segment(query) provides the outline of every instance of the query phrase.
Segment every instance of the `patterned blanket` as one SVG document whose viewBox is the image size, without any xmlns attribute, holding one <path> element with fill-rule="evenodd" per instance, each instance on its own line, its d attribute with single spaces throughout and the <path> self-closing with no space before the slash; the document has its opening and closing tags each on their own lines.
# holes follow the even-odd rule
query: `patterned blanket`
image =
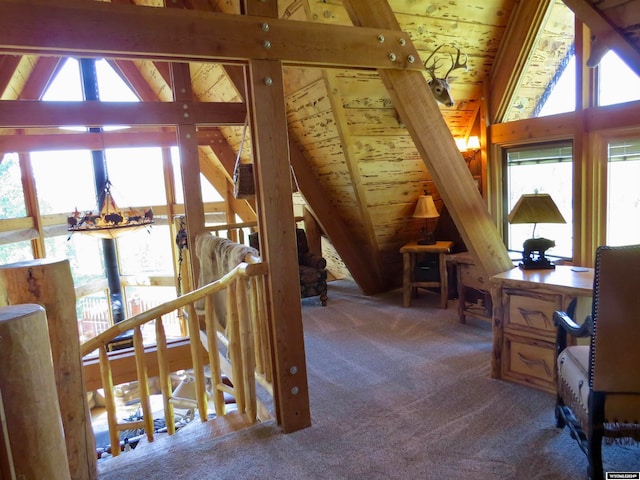
<svg viewBox="0 0 640 480">
<path fill-rule="evenodd" d="M 198 288 L 219 279 L 242 262 L 248 253 L 258 257 L 260 253 L 255 249 L 245 245 L 236 243 L 223 237 L 217 237 L 207 232 L 196 235 L 196 255 L 199 261 L 200 269 L 198 281 Z M 221 326 L 226 328 L 226 291 L 214 293 L 214 307 L 216 316 Z M 204 299 L 196 302 L 196 309 L 204 311 Z"/>
</svg>

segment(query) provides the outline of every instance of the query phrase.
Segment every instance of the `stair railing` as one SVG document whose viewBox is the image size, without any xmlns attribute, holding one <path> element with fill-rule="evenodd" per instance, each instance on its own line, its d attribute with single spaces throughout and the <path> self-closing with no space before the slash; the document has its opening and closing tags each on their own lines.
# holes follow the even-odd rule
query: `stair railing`
<svg viewBox="0 0 640 480">
<path fill-rule="evenodd" d="M 216 416 L 225 415 L 224 391 L 235 397 L 238 412 L 244 414 L 250 423 L 256 422 L 257 409 L 256 378 L 271 392 L 272 375 L 269 348 L 264 277 L 267 273 L 267 264 L 256 259 L 256 263 L 242 263 L 218 280 L 158 306 L 119 322 L 81 345 L 81 353 L 83 357 L 98 349 L 100 368 L 112 455 L 117 456 L 120 452 L 120 430 L 143 429 L 151 443 L 154 435 L 154 423 L 151 409 L 147 369 L 142 331 L 143 325 L 155 321 L 159 377 L 167 430 L 170 435 L 175 434 L 174 411 L 174 402 L 183 405 L 191 400 L 174 397 L 170 376 L 167 342 L 162 317 L 176 310 L 183 310 L 187 317 L 189 338 L 196 393 L 196 400 L 191 402 L 198 412 L 202 423 L 208 420 L 208 401 L 206 389 L 203 358 L 208 358 L 211 375 L 211 387 Z M 108 343 L 123 333 L 133 331 L 133 346 L 143 419 L 137 422 L 118 423 L 113 377 L 108 350 Z M 216 317 L 213 302 L 214 293 L 226 290 L 226 305 L 227 311 L 226 328 L 222 329 Z M 194 304 L 204 297 L 205 302 L 202 322 L 199 316 Z M 221 340 L 227 347 L 227 356 L 221 353 L 218 345 Z M 229 377 L 232 387 L 223 382 L 223 373 Z"/>
</svg>

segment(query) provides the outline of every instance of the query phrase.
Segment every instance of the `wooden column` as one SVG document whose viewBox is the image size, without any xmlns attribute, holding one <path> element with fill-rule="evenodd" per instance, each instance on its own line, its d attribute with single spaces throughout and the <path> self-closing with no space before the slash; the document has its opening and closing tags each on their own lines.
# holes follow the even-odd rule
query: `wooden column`
<svg viewBox="0 0 640 480">
<path fill-rule="evenodd" d="M 5 479 L 71 479 L 70 475 L 54 375 L 45 311 L 41 306 L 33 304 L 0 307 L 0 391 L 2 396 L 1 415 L 6 426 L 6 441 L 0 442 L 4 447 L 0 453 L 0 458 L 3 464 L 0 473 Z"/>
<path fill-rule="evenodd" d="M 82 362 L 77 324 L 75 291 L 68 260 L 39 259 L 0 266 L 0 306 L 24 304 L 38 304 L 45 308 L 49 332 L 49 338 L 64 434 L 71 478 L 75 480 L 97 479 L 97 465 L 94 434 L 92 430 L 82 373 Z M 7 398 L 3 394 L 5 403 Z"/>
<path fill-rule="evenodd" d="M 267 282 L 270 299 L 271 340 L 274 370 L 274 399 L 277 419 L 284 432 L 289 433 L 311 425 L 299 282 L 295 225 L 293 209 L 289 143 L 284 95 L 282 63 L 274 60 L 251 60 L 249 64 L 249 81 L 247 94 L 252 106 L 252 128 L 256 170 L 255 176 L 262 255 L 269 267 Z M 277 0 L 268 0 L 263 2 L 244 1 L 247 14 L 277 17 Z M 265 40 L 269 40 L 269 33 L 265 31 Z"/>
<path fill-rule="evenodd" d="M 200 178 L 199 155 L 196 126 L 193 122 L 187 107 L 193 99 L 189 65 L 181 63 L 170 63 L 170 70 L 174 99 L 177 103 L 183 100 L 185 108 L 181 122 L 177 126 L 177 137 L 180 156 L 186 225 L 188 238 L 188 248 L 195 253 L 195 236 L 203 229 L 205 221 Z M 191 284 L 196 286 L 199 273 L 199 264 L 196 255 L 190 255 L 190 264 Z"/>
</svg>

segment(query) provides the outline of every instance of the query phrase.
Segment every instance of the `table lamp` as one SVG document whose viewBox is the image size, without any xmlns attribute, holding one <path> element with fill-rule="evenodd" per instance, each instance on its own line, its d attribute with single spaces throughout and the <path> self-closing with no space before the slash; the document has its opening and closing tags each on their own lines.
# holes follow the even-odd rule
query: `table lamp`
<svg viewBox="0 0 640 480">
<path fill-rule="evenodd" d="M 519 266 L 523 269 L 554 269 L 555 265 L 545 257 L 545 251 L 549 248 L 555 246 L 555 241 L 535 236 L 535 228 L 538 223 L 567 223 L 555 203 L 549 194 L 523 194 L 510 212 L 507 218 L 508 222 L 512 224 L 517 224 L 534 223 L 532 238 L 527 239 L 523 244 L 523 259 Z"/>
<path fill-rule="evenodd" d="M 432 196 L 427 194 L 419 196 L 419 198 L 412 218 L 425 218 L 425 227 L 421 229 L 422 238 L 417 241 L 418 245 L 432 245 L 436 243 L 434 232 L 429 227 L 429 219 L 434 219 L 439 217 L 439 215 Z"/>
</svg>

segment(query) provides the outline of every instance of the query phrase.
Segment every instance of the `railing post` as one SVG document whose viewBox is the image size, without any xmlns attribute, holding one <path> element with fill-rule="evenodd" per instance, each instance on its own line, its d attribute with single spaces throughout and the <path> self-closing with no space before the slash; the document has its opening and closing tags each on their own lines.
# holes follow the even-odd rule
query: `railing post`
<svg viewBox="0 0 640 480">
<path fill-rule="evenodd" d="M 32 479 L 41 478 L 67 480 L 71 479 L 63 432 L 50 349 L 45 311 L 41 306 L 32 304 L 0 307 L 0 336 L 2 343 L 0 350 L 0 390 L 2 394 L 2 411 L 0 416 L 6 423 L 7 437 L 0 445 L 6 444 L 0 454 L 0 477 L 4 478 L 7 469 L 12 471 L 7 478 Z"/>
<path fill-rule="evenodd" d="M 82 364 L 76 310 L 74 285 L 68 260 L 39 259 L 0 266 L 0 305 L 39 304 L 45 308 L 58 398 L 64 431 L 71 477 L 75 479 L 97 479 L 97 463 L 95 443 L 82 374 Z"/>
</svg>

